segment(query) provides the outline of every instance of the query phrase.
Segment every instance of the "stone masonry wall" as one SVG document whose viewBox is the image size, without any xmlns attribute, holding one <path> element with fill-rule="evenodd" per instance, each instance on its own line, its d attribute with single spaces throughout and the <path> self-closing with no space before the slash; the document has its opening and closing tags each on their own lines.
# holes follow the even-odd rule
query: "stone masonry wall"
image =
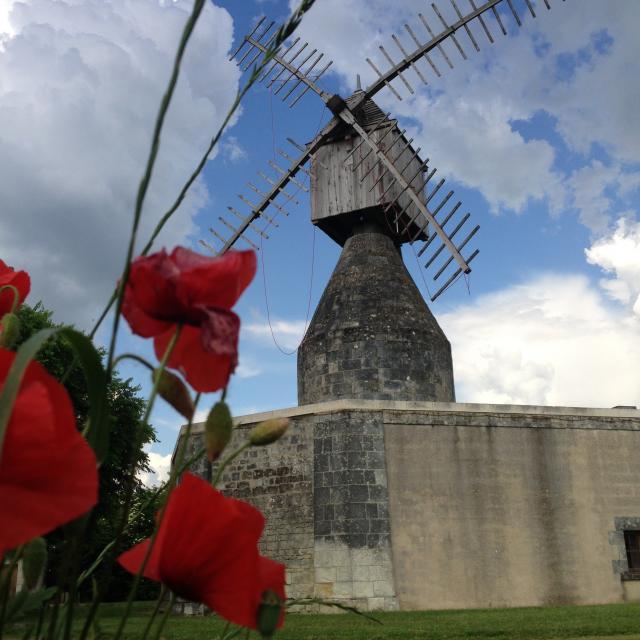
<svg viewBox="0 0 640 640">
<path fill-rule="evenodd" d="M 390 534 L 384 448 L 384 432 L 380 412 L 311 412 L 292 416 L 291 428 L 281 440 L 268 447 L 253 448 L 240 455 L 223 475 L 220 487 L 227 494 L 255 505 L 266 516 L 266 526 L 260 545 L 262 553 L 287 565 L 287 595 L 292 598 L 313 596 L 354 605 L 366 610 L 397 609 L 391 562 Z M 263 414 L 252 419 L 251 415 L 241 419 L 228 450 L 240 444 L 254 423 L 270 416 Z M 191 470 L 209 481 L 216 469 L 205 460 L 200 460 Z M 196 425 L 190 441 L 190 456 L 202 447 L 202 426 Z"/>
<path fill-rule="evenodd" d="M 399 249 L 382 230 L 365 226 L 347 240 L 336 267 L 318 305 L 298 352 L 298 400 L 301 405 L 345 398 L 349 399 L 447 401 L 455 400 L 452 359 L 450 345 L 403 263 Z"/>
<path fill-rule="evenodd" d="M 224 473 L 219 488 L 226 494 L 251 503 L 265 515 L 266 523 L 260 543 L 261 554 L 287 564 L 287 595 L 292 598 L 307 597 L 314 593 L 313 547 L 313 439 L 312 426 L 308 420 L 297 420 L 295 424 L 281 440 L 269 446 L 251 448 L 240 455 Z M 231 451 L 242 443 L 253 423 L 236 425 L 235 433 L 227 451 Z M 193 466 L 194 473 L 210 480 L 216 467 L 203 459 Z M 196 427 L 196 433 L 191 437 L 190 449 L 193 453 L 202 447 L 202 432 Z"/>
<path fill-rule="evenodd" d="M 353 412 L 345 411 L 314 417 L 314 455 L 315 567 L 316 595 L 323 598 L 346 601 L 364 610 L 397 609 L 391 561 L 391 545 L 383 423 L 381 412 Z"/>
</svg>

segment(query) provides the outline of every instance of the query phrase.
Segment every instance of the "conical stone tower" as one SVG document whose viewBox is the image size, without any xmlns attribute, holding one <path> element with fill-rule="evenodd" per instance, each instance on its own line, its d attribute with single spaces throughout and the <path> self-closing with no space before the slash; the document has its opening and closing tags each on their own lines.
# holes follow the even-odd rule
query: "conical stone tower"
<svg viewBox="0 0 640 640">
<path fill-rule="evenodd" d="M 450 343 L 425 303 L 403 262 L 399 248 L 381 226 L 374 223 L 363 223 L 354 227 L 353 233 L 345 243 L 338 263 L 320 301 L 298 353 L 298 401 L 300 405 L 344 398 L 417 401 L 454 401 L 455 397 Z"/>
</svg>

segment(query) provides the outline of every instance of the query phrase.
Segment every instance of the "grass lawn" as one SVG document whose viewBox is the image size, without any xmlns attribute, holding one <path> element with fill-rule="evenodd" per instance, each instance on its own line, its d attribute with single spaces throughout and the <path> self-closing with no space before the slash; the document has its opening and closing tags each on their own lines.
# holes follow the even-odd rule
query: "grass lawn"
<svg viewBox="0 0 640 640">
<path fill-rule="evenodd" d="M 377 624 L 360 617 L 349 614 L 327 615 L 290 614 L 283 629 L 274 637 L 278 640 L 327 640 L 332 639 L 359 640 L 428 639 L 439 640 L 496 638 L 501 640 L 530 639 L 574 639 L 585 638 L 605 640 L 620 638 L 627 640 L 640 640 L 640 604 L 507 609 L 382 613 L 375 615 L 383 624 Z M 214 640 L 223 626 L 220 620 L 212 616 L 202 617 L 176 617 L 168 619 L 163 635 L 168 640 Z M 148 605 L 139 602 L 125 632 L 128 638 L 137 638 L 144 627 Z M 120 605 L 104 605 L 101 620 L 102 630 L 108 633 L 115 630 L 118 614 L 121 609 Z M 21 637 L 17 628 L 9 637 Z"/>
</svg>

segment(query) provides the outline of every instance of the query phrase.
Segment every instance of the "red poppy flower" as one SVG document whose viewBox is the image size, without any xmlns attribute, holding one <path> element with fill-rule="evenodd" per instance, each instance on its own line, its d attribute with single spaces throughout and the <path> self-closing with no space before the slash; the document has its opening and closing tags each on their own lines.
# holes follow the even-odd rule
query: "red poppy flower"
<svg viewBox="0 0 640 640">
<path fill-rule="evenodd" d="M 168 366 L 181 372 L 195 390 L 205 392 L 214 391 L 225 387 L 237 364 L 237 347 L 240 320 L 230 309 L 251 281 L 256 271 L 256 259 L 253 251 L 229 252 L 219 257 L 209 258 L 178 246 L 169 254 L 164 250 L 146 257 L 137 258 L 133 263 L 125 292 L 122 311 L 134 333 L 143 337 L 154 337 L 155 353 L 160 360 L 179 323 L 183 325 L 180 337 L 172 353 Z"/>
<path fill-rule="evenodd" d="M 165 583 L 174 593 L 189 600 L 201 602 L 232 623 L 255 629 L 257 624 L 257 614 L 262 594 L 266 590 L 273 590 L 284 600 L 284 566 L 259 555 L 257 545 L 264 523 L 263 515 L 248 503 L 224 496 L 205 481 L 186 472 L 168 500 L 153 549 L 144 571 L 144 577 Z M 149 538 L 120 556 L 119 563 L 134 575 L 140 570 L 150 542 Z"/>
<path fill-rule="evenodd" d="M 30 278 L 27 272 L 23 271 L 16 271 L 0 260 L 0 287 L 7 285 L 15 286 L 18 291 L 19 297 L 18 307 L 25 300 L 30 290 Z M 0 292 L 0 317 L 6 313 L 11 311 L 14 299 L 13 290 L 5 289 Z"/>
<path fill-rule="evenodd" d="M 0 461 L 0 509 L 3 524 L 0 528 L 0 555 L 85 513 L 96 503 L 98 487 L 96 460 L 93 451 L 77 429 L 72 405 L 65 389 L 38 362 L 32 362 L 26 369 L 6 430 Z M 15 353 L 0 348 L 0 386 L 4 385 L 9 370 L 15 358 Z"/>
</svg>

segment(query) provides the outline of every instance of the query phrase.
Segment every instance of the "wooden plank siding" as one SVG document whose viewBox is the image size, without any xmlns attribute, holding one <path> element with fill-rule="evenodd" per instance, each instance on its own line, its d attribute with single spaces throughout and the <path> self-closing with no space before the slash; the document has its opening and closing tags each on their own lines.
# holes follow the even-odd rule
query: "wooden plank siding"
<svg viewBox="0 0 640 640">
<path fill-rule="evenodd" d="M 320 148 L 312 162 L 311 171 L 311 217 L 314 224 L 332 217 L 398 201 L 401 207 L 409 205 L 410 201 L 406 194 L 400 195 L 401 188 L 395 184 L 385 193 L 382 202 L 380 198 L 389 185 L 391 178 L 387 174 L 378 182 L 382 166 L 372 152 L 363 160 L 370 148 L 363 144 L 347 161 L 348 155 L 359 141 L 357 136 L 331 142 Z M 417 156 L 411 160 L 414 150 L 410 145 L 402 151 L 394 164 L 400 169 L 409 163 L 402 173 L 408 180 L 415 176 L 411 185 L 418 189 L 424 178 L 423 171 L 418 172 L 421 162 Z M 389 158 L 396 158 L 407 141 L 397 128 L 380 143 Z M 386 128 L 372 132 L 372 136 L 378 143 L 387 131 Z M 412 204 L 408 210 L 409 215 L 416 214 Z M 424 203 L 424 193 L 419 193 L 420 196 Z M 354 164 L 358 168 L 353 171 Z"/>
</svg>

